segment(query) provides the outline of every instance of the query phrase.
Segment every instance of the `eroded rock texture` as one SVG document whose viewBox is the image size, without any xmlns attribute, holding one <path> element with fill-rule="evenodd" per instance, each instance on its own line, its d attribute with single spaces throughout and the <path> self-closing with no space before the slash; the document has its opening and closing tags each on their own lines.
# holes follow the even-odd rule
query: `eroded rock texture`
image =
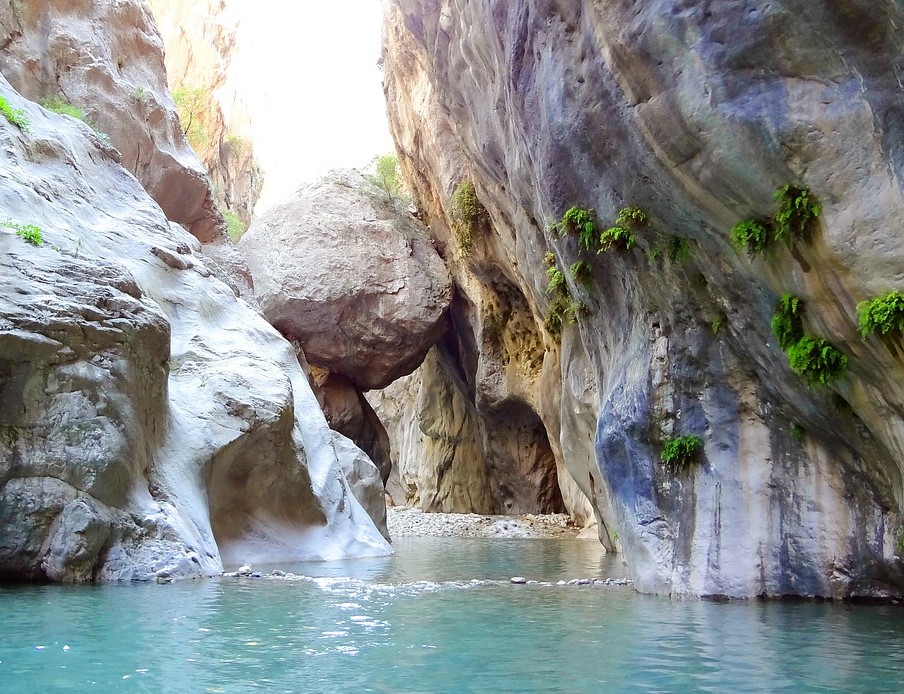
<svg viewBox="0 0 904 694">
<path fill-rule="evenodd" d="M 452 290 L 449 275 L 418 220 L 399 209 L 357 171 L 334 171 L 321 180 L 300 188 L 291 200 L 275 207 L 256 220 L 239 244 L 255 279 L 255 294 L 267 319 L 285 335 L 300 342 L 310 364 L 344 376 L 362 390 L 383 387 L 414 370 L 444 330 Z"/>
<path fill-rule="evenodd" d="M 169 219 L 185 226 L 204 243 L 222 238 L 222 219 L 210 191 L 204 167 L 186 141 L 169 91 L 163 61 L 163 45 L 152 18 L 141 0 L 51 0 L 47 2 L 25 2 L 21 0 L 0 0 L 0 71 L 20 94 L 38 103 L 56 99 L 77 107 L 121 154 L 122 165 L 135 175 Z"/>
<path fill-rule="evenodd" d="M 262 172 L 255 160 L 247 105 L 230 70 L 237 47 L 237 18 L 223 0 L 211 0 L 187 2 L 183 0 L 147 0 L 147 5 L 153 14 L 165 45 L 165 60 L 169 86 L 186 122 L 190 124 L 187 134 L 189 142 L 202 161 L 212 181 L 214 196 L 220 208 L 236 215 L 247 228 L 263 184 Z"/>
<path fill-rule="evenodd" d="M 697 3 L 671 1 L 615 2 L 393 0 L 386 7 L 384 66 L 389 112 L 404 171 L 457 282 L 457 347 L 446 345 L 445 357 L 460 371 L 466 400 L 514 392 L 542 420 L 554 452 L 593 506 L 604 541 L 623 548 L 640 590 L 680 594 L 870 596 L 901 594 L 904 582 L 895 544 L 902 530 L 904 373 L 899 342 L 857 336 L 855 303 L 904 284 L 902 94 L 899 79 L 904 10 L 898 2 L 763 0 Z M 830 388 L 810 388 L 791 371 L 768 326 L 776 299 L 785 292 L 804 299 L 806 331 L 829 339 L 851 357 L 849 374 Z M 727 230 L 744 217 L 768 217 L 775 209 L 772 192 L 788 183 L 809 187 L 822 203 L 822 214 L 807 240 L 751 259 L 731 247 Z M 627 204 L 642 207 L 653 221 L 628 252 L 582 253 L 574 239 L 545 233 L 571 205 L 596 209 L 604 229 Z M 572 296 L 585 304 L 576 328 L 566 325 L 560 346 L 544 329 L 547 250 L 562 271 L 580 259 L 591 266 L 587 286 L 566 277 Z M 471 179 L 489 220 L 468 251 L 456 249 L 451 197 L 463 179 Z M 682 473 L 659 462 L 663 442 L 677 434 L 697 434 L 705 443 L 699 464 Z M 508 318 L 494 322 L 486 297 L 501 295 L 527 319 L 525 328 L 546 350 L 509 346 Z M 663 252 L 677 235 L 690 240 L 688 259 Z M 517 365 L 534 369 L 513 379 Z"/>
<path fill-rule="evenodd" d="M 29 123 L 24 131 L 0 117 L 0 146 L 4 154 L 0 190 L 0 266 L 0 579 L 69 581 L 196 577 L 220 572 L 222 564 L 380 554 L 391 551 L 342 477 L 347 472 L 362 499 L 383 495 L 377 472 L 362 453 L 329 430 L 291 345 L 210 271 L 200 253 L 200 242 L 166 217 L 91 128 L 70 118 L 52 114 L 19 96 L 1 76 L 0 93 Z M 39 226 L 42 243 L 34 246 L 23 237 L 25 225 Z"/>
</svg>

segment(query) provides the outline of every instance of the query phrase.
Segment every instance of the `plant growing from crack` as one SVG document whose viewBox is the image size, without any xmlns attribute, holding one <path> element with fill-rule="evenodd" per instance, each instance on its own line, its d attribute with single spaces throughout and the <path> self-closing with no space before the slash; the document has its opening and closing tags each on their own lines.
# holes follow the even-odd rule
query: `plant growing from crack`
<svg viewBox="0 0 904 694">
<path fill-rule="evenodd" d="M 791 184 L 787 184 L 778 189 L 773 195 L 779 206 L 769 222 L 753 219 L 742 220 L 731 229 L 732 244 L 738 249 L 745 250 L 751 257 L 765 252 L 772 242 L 783 242 L 790 248 L 795 242 L 806 239 L 811 227 L 821 212 L 821 207 L 810 190 Z"/>
<path fill-rule="evenodd" d="M 784 294 L 777 303 L 771 322 L 771 329 L 778 341 L 780 348 L 786 351 L 804 336 L 802 321 L 803 304 L 798 297 L 788 294 Z"/>
<path fill-rule="evenodd" d="M 592 276 L 592 267 L 586 262 L 582 261 L 578 261 L 569 265 L 569 274 L 574 281 L 589 290 L 592 286 L 593 277 Z"/>
<path fill-rule="evenodd" d="M 690 245 L 690 241 L 686 236 L 674 235 L 668 239 L 668 256 L 671 261 L 679 264 L 683 264 L 689 259 L 691 250 Z"/>
<path fill-rule="evenodd" d="M 14 109 L 5 98 L 0 95 L 0 113 L 12 124 L 16 126 L 22 131 L 28 133 L 30 124 L 26 117 L 24 109 Z"/>
<path fill-rule="evenodd" d="M 865 340 L 870 334 L 877 333 L 884 335 L 891 333 L 904 334 L 904 295 L 895 289 L 881 296 L 859 303 L 857 307 L 860 334 Z"/>
<path fill-rule="evenodd" d="M 602 232 L 599 239 L 599 248 L 598 253 L 607 252 L 615 246 L 627 252 L 635 245 L 636 239 L 635 232 L 649 223 L 649 218 L 643 210 L 637 207 L 626 207 L 621 209 L 616 219 L 615 225 Z"/>
<path fill-rule="evenodd" d="M 487 218 L 487 213 L 485 208 L 478 198 L 473 182 L 467 178 L 458 183 L 450 199 L 450 216 L 453 222 L 456 238 L 460 249 L 464 252 L 470 251 L 476 239 L 476 235 L 481 223 Z"/>
<path fill-rule="evenodd" d="M 681 469 L 687 467 L 696 460 L 699 452 L 703 448 L 703 443 L 700 437 L 695 435 L 685 435 L 672 438 L 666 441 L 661 452 L 661 460 L 664 464 L 673 469 Z"/>
<path fill-rule="evenodd" d="M 839 379 L 846 373 L 849 358 L 824 338 L 806 335 L 802 324 L 803 302 L 797 297 L 786 293 L 778 301 L 771 322 L 772 331 L 779 343 L 780 348 L 786 353 L 792 370 L 806 379 L 809 384 L 826 386 Z"/>
<path fill-rule="evenodd" d="M 819 216 L 822 207 L 815 199 L 812 193 L 807 189 L 788 184 L 776 191 L 774 196 L 780 205 L 773 218 L 774 241 L 783 241 L 790 248 L 795 241 L 805 238 L 813 221 Z"/>
<path fill-rule="evenodd" d="M 41 228 L 35 225 L 16 223 L 9 219 L 0 222 L 0 226 L 14 230 L 15 234 L 27 242 L 35 246 L 40 246 L 43 242 Z"/>
</svg>

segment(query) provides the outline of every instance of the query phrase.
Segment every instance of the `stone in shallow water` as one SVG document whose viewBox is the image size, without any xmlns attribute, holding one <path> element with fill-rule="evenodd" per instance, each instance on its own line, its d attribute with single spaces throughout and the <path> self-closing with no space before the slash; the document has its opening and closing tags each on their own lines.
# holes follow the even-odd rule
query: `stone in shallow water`
<svg viewBox="0 0 904 694">
<path fill-rule="evenodd" d="M 517 576 L 511 578 L 510 581 L 513 584 L 517 584 L 521 585 L 527 583 L 527 579 L 524 577 Z"/>
</svg>

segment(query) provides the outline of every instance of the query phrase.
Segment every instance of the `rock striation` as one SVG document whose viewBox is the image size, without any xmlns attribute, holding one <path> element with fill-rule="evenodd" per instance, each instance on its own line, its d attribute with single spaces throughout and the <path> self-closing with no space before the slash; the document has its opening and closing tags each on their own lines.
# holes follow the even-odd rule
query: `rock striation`
<svg viewBox="0 0 904 694">
<path fill-rule="evenodd" d="M 897 542 L 904 531 L 904 373 L 897 339 L 860 338 L 854 305 L 891 289 L 903 289 L 904 246 L 897 231 L 904 216 L 904 152 L 899 144 L 901 93 L 897 76 L 904 12 L 898 3 L 773 1 L 592 3 L 390 0 L 385 7 L 384 84 L 401 167 L 456 282 L 455 339 L 439 345 L 461 396 L 476 406 L 516 397 L 541 423 L 558 467 L 567 469 L 581 493 L 565 493 L 566 503 L 592 506 L 604 543 L 624 551 L 640 591 L 740 597 L 767 596 L 885 597 L 902 594 L 904 578 Z M 769 326 L 777 299 L 786 292 L 804 301 L 806 333 L 827 338 L 850 359 L 846 377 L 815 389 L 792 371 Z M 813 192 L 822 210 L 808 237 L 754 257 L 732 247 L 729 230 L 742 219 L 770 218 L 777 206 L 772 193 L 788 183 Z M 593 209 L 604 230 L 624 207 L 640 207 L 649 219 L 632 248 L 597 255 L 582 249 L 573 235 L 547 231 L 572 206 Z M 695 465 L 677 470 L 661 462 L 664 444 L 678 435 L 699 435 L 704 447 Z M 486 216 L 463 243 L 454 195 L 464 181 L 470 182 Z M 576 324 L 557 326 L 547 270 L 550 264 L 561 273 Z M 513 343 L 509 307 L 517 306 L 530 342 Z"/>
<path fill-rule="evenodd" d="M 234 215 L 244 225 L 229 232 L 237 237 L 247 228 L 263 185 L 263 174 L 255 159 L 250 118 L 246 101 L 231 69 L 238 45 L 238 18 L 229 4 L 219 0 L 187 2 L 183 0 L 147 0 L 147 5 L 153 15 L 165 46 L 165 63 L 169 85 L 182 123 L 188 125 L 187 139 L 208 172 L 216 202 L 226 216 Z"/>
<path fill-rule="evenodd" d="M 378 473 L 363 453 L 330 431 L 292 346 L 208 269 L 197 239 L 167 219 L 136 179 L 118 164 L 119 156 L 86 124 L 47 111 L 20 96 L 0 76 L 0 94 L 20 116 L 21 128 L 0 116 L 0 141 L 5 163 L 0 175 L 0 357 L 0 579 L 61 581 L 173 579 L 219 574 L 225 564 L 386 554 L 391 550 L 349 488 L 344 472 L 375 515 L 382 490 Z M 118 13 L 131 7 L 118 1 Z"/>
<path fill-rule="evenodd" d="M 343 169 L 299 189 L 292 199 L 269 210 L 255 221 L 238 245 L 255 279 L 255 294 L 267 319 L 284 335 L 301 343 L 310 364 L 346 377 L 361 390 L 380 388 L 413 371 L 446 328 L 445 320 L 452 293 L 450 277 L 419 221 L 383 197 L 383 192 L 358 172 Z"/>
<path fill-rule="evenodd" d="M 38 3 L 5 0 L 0 3 L 0 71 L 20 94 L 40 104 L 49 100 L 76 107 L 105 140 L 120 152 L 122 165 L 136 176 L 169 219 L 185 226 L 204 243 L 222 238 L 222 219 L 209 188 L 206 171 L 187 142 L 167 86 L 162 42 L 153 20 L 141 0 L 53 0 Z"/>
</svg>

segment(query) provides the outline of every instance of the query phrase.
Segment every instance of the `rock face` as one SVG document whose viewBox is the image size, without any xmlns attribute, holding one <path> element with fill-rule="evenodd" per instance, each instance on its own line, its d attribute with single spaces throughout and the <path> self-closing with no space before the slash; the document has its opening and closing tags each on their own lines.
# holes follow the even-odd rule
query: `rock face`
<svg viewBox="0 0 904 694">
<path fill-rule="evenodd" d="M 898 341 L 859 338 L 854 304 L 893 288 L 903 289 L 904 149 L 900 148 L 901 91 L 896 77 L 904 14 L 899 3 L 772 1 L 590 3 L 391 0 L 386 6 L 384 65 L 390 116 L 405 176 L 455 276 L 457 345 L 441 344 L 466 400 L 481 402 L 484 393 L 516 394 L 542 422 L 559 465 L 566 467 L 595 511 L 603 541 L 624 550 L 640 591 L 708 595 L 900 596 L 904 581 L 898 550 L 904 500 L 904 373 Z M 811 388 L 792 371 L 769 329 L 776 298 L 785 293 L 802 297 L 807 333 L 826 337 L 850 357 L 850 373 L 827 388 Z M 773 215 L 773 191 L 789 183 L 812 190 L 823 209 L 808 238 L 753 259 L 731 247 L 729 231 L 739 220 Z M 594 208 L 605 229 L 623 207 L 640 206 L 650 218 L 632 250 L 595 255 L 583 252 L 573 236 L 546 233 L 570 206 Z M 482 298 L 501 295 L 526 318 L 545 349 L 531 371 L 515 378 L 513 365 L 531 363 L 531 350 L 506 348 L 508 362 L 490 370 L 512 330 Z M 549 307 L 546 252 L 563 274 L 568 291 L 584 305 L 557 345 L 555 325 L 543 323 Z M 471 181 L 488 219 L 469 248 L 455 249 L 454 190 L 466 179 Z M 697 464 L 678 472 L 659 461 L 664 443 L 681 433 L 701 436 L 704 448 Z M 580 283 L 566 271 L 578 261 L 588 264 Z M 664 253 L 686 239 L 688 253 Z"/>
<path fill-rule="evenodd" d="M 360 389 L 380 388 L 413 371 L 446 328 L 445 315 L 451 299 L 451 282 L 446 269 L 417 220 L 385 200 L 361 174 L 353 171 L 336 171 L 316 183 L 301 188 L 291 200 L 268 211 L 254 223 L 238 245 L 255 278 L 255 294 L 267 319 L 283 334 L 300 342 L 310 364 L 344 376 Z"/>
<path fill-rule="evenodd" d="M 230 71 L 231 64 L 236 50 L 238 20 L 222 0 L 187 1 L 183 0 L 147 0 L 147 5 L 153 14 L 165 45 L 165 61 L 169 85 L 182 121 L 189 123 L 187 139 L 202 161 L 212 181 L 214 196 L 221 210 L 236 215 L 246 229 L 263 185 L 262 173 L 255 160 L 247 105 Z"/>
<path fill-rule="evenodd" d="M 457 385 L 441 349 L 434 349 L 416 372 L 381 391 L 369 393 L 367 397 L 391 436 L 394 466 L 387 488 L 394 502 L 431 512 L 492 514 L 557 513 L 564 510 L 554 456 L 539 420 L 522 406 L 522 420 L 517 420 L 518 410 L 514 405 L 503 407 L 499 419 L 482 416 Z"/>
<path fill-rule="evenodd" d="M 46 2 L 23 2 L 19 0 L 0 0 L 0 71 L 20 94 L 38 103 L 57 98 L 82 110 L 95 128 L 120 152 L 122 165 L 135 175 L 170 220 L 186 226 L 202 242 L 214 241 L 221 236 L 223 221 L 209 190 L 205 169 L 186 141 L 167 87 L 162 43 L 152 18 L 140 0 L 50 0 Z"/>
<path fill-rule="evenodd" d="M 315 394 L 331 429 L 351 439 L 365 452 L 380 472 L 382 481 L 388 479 L 392 465 L 390 454 L 390 441 L 384 426 L 362 393 L 346 377 L 310 367 Z"/>
<path fill-rule="evenodd" d="M 346 468 L 363 498 L 383 493 L 376 472 L 363 455 L 330 432 L 291 345 L 207 269 L 197 239 L 169 221 L 91 128 L 68 117 L 55 115 L 22 98 L 0 77 L 0 95 L 29 122 L 24 131 L 0 117 L 0 141 L 6 162 L 0 180 L 0 208 L 9 221 L 0 226 L 0 465 L 0 578 L 65 581 L 194 578 L 219 572 L 224 562 L 257 562 L 389 553 L 390 549 L 351 492 L 342 472 Z M 39 226 L 43 244 L 28 244 L 25 224 Z"/>
</svg>

